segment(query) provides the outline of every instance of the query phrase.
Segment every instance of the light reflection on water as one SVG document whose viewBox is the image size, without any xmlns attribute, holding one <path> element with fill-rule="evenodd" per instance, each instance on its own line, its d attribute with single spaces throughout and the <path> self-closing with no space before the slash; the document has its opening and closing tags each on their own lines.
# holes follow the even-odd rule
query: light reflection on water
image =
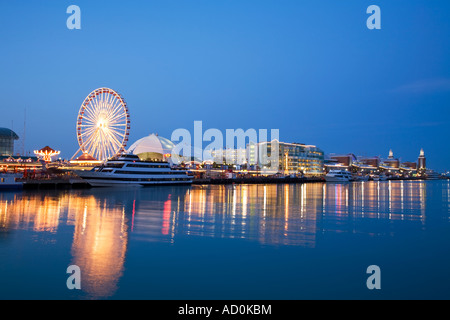
<svg viewBox="0 0 450 320">
<path fill-rule="evenodd" d="M 427 227 L 428 211 L 427 192 L 433 192 L 433 200 L 440 208 L 431 218 L 430 222 L 448 222 L 450 207 L 450 187 L 448 181 L 434 182 L 438 189 L 430 188 L 430 182 L 416 181 L 389 181 L 385 182 L 365 182 L 346 184 L 327 184 L 319 183 L 274 185 L 217 185 L 182 187 L 165 187 L 122 189 L 104 189 L 7 193 L 0 193 L 0 229 L 5 235 L 15 230 L 38 233 L 48 233 L 56 235 L 52 242 L 68 238 L 67 229 L 71 238 L 70 264 L 78 265 L 83 271 L 83 291 L 90 297 L 112 297 L 124 272 L 128 245 L 136 242 L 163 243 L 174 244 L 190 237 L 211 238 L 241 239 L 267 246 L 297 246 L 313 249 L 322 245 L 323 234 L 336 233 L 363 234 L 370 236 L 391 236 L 406 227 L 410 230 L 423 230 Z"/>
</svg>

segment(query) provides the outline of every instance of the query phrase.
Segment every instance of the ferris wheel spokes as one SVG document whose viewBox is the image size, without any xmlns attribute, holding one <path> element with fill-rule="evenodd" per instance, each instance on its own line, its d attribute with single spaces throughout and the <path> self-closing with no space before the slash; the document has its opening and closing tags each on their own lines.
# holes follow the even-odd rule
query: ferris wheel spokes
<svg viewBox="0 0 450 320">
<path fill-rule="evenodd" d="M 80 109 L 77 122 L 77 135 L 80 148 L 72 159 L 81 151 L 89 154 L 95 158 L 103 161 L 124 151 L 128 140 L 130 124 L 128 108 L 122 96 L 113 90 L 108 88 L 99 88 L 90 93 L 84 101 Z"/>
</svg>

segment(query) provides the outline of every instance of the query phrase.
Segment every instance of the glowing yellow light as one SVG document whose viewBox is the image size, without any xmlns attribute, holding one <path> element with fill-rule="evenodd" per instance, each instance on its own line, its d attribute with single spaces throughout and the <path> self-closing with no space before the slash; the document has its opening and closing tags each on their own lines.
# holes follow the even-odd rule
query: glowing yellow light
<svg viewBox="0 0 450 320">
<path fill-rule="evenodd" d="M 35 155 L 39 157 L 46 162 L 50 162 L 52 161 L 52 157 L 60 154 L 60 151 L 57 151 L 52 149 L 47 146 L 47 147 L 44 148 L 40 150 L 36 150 L 34 151 Z"/>
<path fill-rule="evenodd" d="M 97 127 L 103 128 L 108 126 L 107 124 L 107 120 L 103 118 L 100 118 L 97 124 Z"/>
</svg>

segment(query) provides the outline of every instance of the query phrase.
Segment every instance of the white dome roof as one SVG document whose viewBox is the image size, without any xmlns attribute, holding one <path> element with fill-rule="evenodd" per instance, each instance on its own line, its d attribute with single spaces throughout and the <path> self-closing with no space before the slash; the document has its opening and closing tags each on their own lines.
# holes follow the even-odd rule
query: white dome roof
<svg viewBox="0 0 450 320">
<path fill-rule="evenodd" d="M 150 135 L 142 138 L 138 140 L 128 149 L 128 153 L 131 153 L 136 155 L 147 152 L 152 153 L 158 153 L 163 155 L 166 154 L 171 154 L 172 150 L 175 145 L 169 140 L 163 137 L 161 137 L 156 134 L 150 134 Z"/>
</svg>

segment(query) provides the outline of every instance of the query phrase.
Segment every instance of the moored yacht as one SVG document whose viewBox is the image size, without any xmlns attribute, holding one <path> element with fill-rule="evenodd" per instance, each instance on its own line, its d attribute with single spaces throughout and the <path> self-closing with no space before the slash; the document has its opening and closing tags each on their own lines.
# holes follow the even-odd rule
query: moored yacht
<svg viewBox="0 0 450 320">
<path fill-rule="evenodd" d="M 97 167 L 90 171 L 77 171 L 78 175 L 92 186 L 96 187 L 105 186 L 139 186 L 177 184 L 192 184 L 192 178 L 185 169 L 176 169 L 171 167 L 169 163 L 165 162 L 152 162 L 140 160 L 137 155 L 129 154 L 124 154 L 112 158 L 101 166 Z"/>
<path fill-rule="evenodd" d="M 352 178 L 353 181 L 368 181 L 369 179 L 369 175 L 353 175 Z"/>
<path fill-rule="evenodd" d="M 348 182 L 352 180 L 352 174 L 346 170 L 332 169 L 325 175 L 325 180 L 328 182 Z"/>
<path fill-rule="evenodd" d="M 384 181 L 388 180 L 388 177 L 384 174 L 383 173 L 379 175 L 373 175 L 372 177 L 373 181 Z"/>
<path fill-rule="evenodd" d="M 426 170 L 426 174 L 427 180 L 437 180 L 441 179 L 441 174 L 433 170 Z"/>
</svg>

